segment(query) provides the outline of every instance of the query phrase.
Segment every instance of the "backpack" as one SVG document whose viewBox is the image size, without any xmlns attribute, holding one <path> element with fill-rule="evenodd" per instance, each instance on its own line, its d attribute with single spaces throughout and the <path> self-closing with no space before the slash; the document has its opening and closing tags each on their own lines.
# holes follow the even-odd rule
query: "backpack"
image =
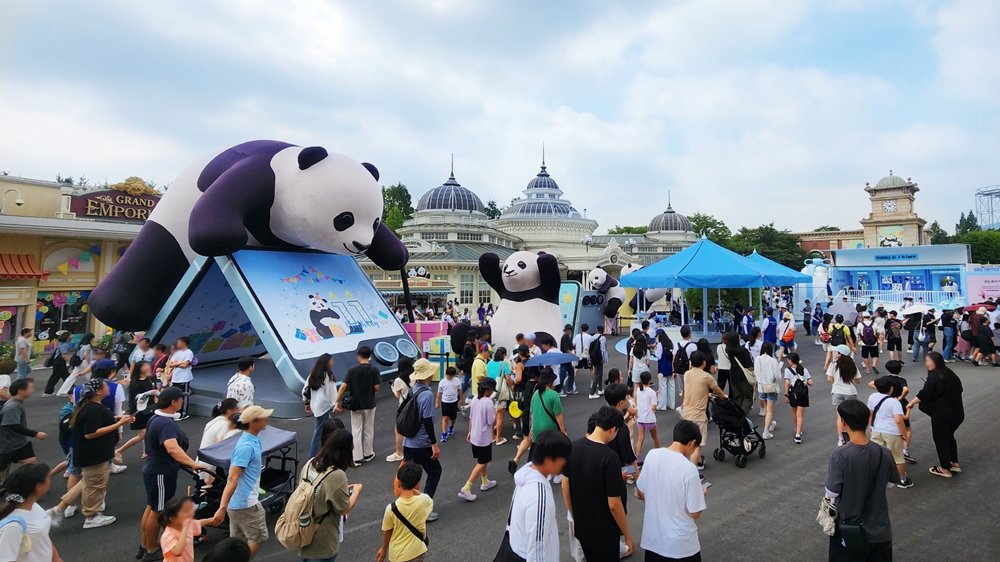
<svg viewBox="0 0 1000 562">
<path fill-rule="evenodd" d="M 674 355 L 673 362 L 673 372 L 676 374 L 681 375 L 690 370 L 690 362 L 687 350 L 687 345 L 692 342 L 687 342 L 680 344 L 677 351 Z"/>
<path fill-rule="evenodd" d="M 423 417 L 416 396 L 425 391 L 430 389 L 425 387 L 409 394 L 398 407 L 395 420 L 396 429 L 398 433 L 404 437 L 411 438 L 415 437 L 423 426 Z"/>
<path fill-rule="evenodd" d="M 799 376 L 797 372 L 793 370 L 791 370 L 793 377 L 793 383 L 790 385 L 789 394 L 796 399 L 794 400 L 801 401 L 808 397 L 808 388 L 805 382 L 805 376 Z"/>
<path fill-rule="evenodd" d="M 285 547 L 291 550 L 298 550 L 310 544 L 321 523 L 333 510 L 332 506 L 321 516 L 317 517 L 313 515 L 314 502 L 320 486 L 324 479 L 335 470 L 329 469 L 320 475 L 314 483 L 306 478 L 310 466 L 306 466 L 303 470 L 300 482 L 288 499 L 283 513 L 275 523 L 275 535 L 278 541 Z"/>
<path fill-rule="evenodd" d="M 589 359 L 592 364 L 600 365 L 604 363 L 603 355 L 601 349 L 601 339 L 605 336 L 601 335 L 596 335 L 592 340 L 588 347 Z"/>
<path fill-rule="evenodd" d="M 864 345 L 868 346 L 872 346 L 877 345 L 877 340 L 874 329 L 873 324 L 861 322 L 861 340 Z"/>
<path fill-rule="evenodd" d="M 846 336 L 845 334 L 846 326 L 842 326 L 838 329 L 835 325 L 830 332 L 830 340 L 829 342 L 831 346 L 835 346 L 842 345 L 846 344 Z"/>
</svg>

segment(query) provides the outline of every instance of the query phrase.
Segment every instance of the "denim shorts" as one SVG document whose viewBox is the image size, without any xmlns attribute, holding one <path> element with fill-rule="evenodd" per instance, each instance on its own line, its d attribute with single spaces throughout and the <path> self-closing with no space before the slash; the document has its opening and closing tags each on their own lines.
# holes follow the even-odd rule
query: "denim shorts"
<svg viewBox="0 0 1000 562">
<path fill-rule="evenodd" d="M 758 393 L 759 399 L 772 402 L 777 402 L 777 398 L 778 396 L 777 391 L 773 393 Z"/>
<path fill-rule="evenodd" d="M 81 476 L 82 472 L 81 468 L 75 465 L 73 459 L 73 448 L 71 447 L 67 455 L 66 460 L 68 464 L 67 469 L 69 473 L 77 476 Z"/>
</svg>

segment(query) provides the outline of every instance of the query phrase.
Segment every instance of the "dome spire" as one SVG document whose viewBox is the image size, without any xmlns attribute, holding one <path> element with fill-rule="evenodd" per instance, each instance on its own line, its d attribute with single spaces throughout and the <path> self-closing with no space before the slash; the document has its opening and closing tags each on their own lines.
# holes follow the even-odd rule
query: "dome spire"
<svg viewBox="0 0 1000 562">
<path fill-rule="evenodd" d="M 454 173 L 454 153 L 452 153 L 451 156 L 451 165 L 450 178 L 451 180 L 455 180 Z"/>
</svg>

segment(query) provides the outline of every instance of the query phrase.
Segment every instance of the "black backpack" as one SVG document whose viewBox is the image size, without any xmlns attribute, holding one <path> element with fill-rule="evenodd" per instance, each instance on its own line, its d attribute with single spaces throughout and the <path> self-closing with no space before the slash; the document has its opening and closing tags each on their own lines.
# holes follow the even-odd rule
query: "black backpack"
<svg viewBox="0 0 1000 562">
<path fill-rule="evenodd" d="M 690 362 L 687 347 L 691 342 L 682 342 L 679 346 L 677 351 L 674 355 L 673 362 L 673 371 L 675 374 L 682 375 L 690 369 Z"/>
<path fill-rule="evenodd" d="M 790 387 L 789 392 L 790 396 L 795 398 L 798 402 L 804 400 L 808 395 L 808 388 L 805 382 L 805 376 L 800 377 L 794 370 L 791 370 L 793 377 L 793 381 Z"/>
<path fill-rule="evenodd" d="M 425 391 L 429 391 L 429 388 L 424 387 L 418 389 L 407 396 L 399 406 L 396 415 L 395 423 L 397 432 L 404 437 L 411 438 L 415 437 L 423 426 L 423 417 L 416 396 Z"/>
<path fill-rule="evenodd" d="M 842 325 L 840 328 L 834 327 L 833 331 L 829 333 L 831 336 L 829 344 L 833 346 L 843 345 L 846 344 L 846 338 L 845 334 L 846 326 Z"/>
<path fill-rule="evenodd" d="M 592 364 L 599 365 L 603 364 L 604 360 L 601 348 L 601 339 L 605 336 L 601 335 L 596 335 L 592 340 L 588 348 L 589 357 Z"/>
</svg>

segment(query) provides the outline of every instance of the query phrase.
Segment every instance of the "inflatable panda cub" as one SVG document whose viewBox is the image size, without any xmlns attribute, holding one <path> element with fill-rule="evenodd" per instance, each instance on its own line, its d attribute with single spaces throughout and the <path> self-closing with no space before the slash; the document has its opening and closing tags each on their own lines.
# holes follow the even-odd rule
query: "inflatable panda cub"
<svg viewBox="0 0 1000 562">
<path fill-rule="evenodd" d="M 500 303 L 488 327 L 493 346 L 504 346 L 512 350 L 518 333 L 546 333 L 555 337 L 562 332 L 562 316 L 558 303 L 559 294 L 562 283 L 557 257 L 543 252 L 535 253 L 524 251 L 513 252 L 501 265 L 499 255 L 487 252 L 479 257 L 480 274 L 500 297 Z"/>
<path fill-rule="evenodd" d="M 586 276 L 590 287 L 605 296 L 604 303 L 604 314 L 606 318 L 614 318 L 624 302 L 625 292 L 616 279 L 600 268 L 595 268 Z"/>
<path fill-rule="evenodd" d="M 373 165 L 359 162 L 317 146 L 304 148 L 280 141 L 261 140 L 248 142 L 203 157 L 180 174 L 159 202 L 126 253 L 90 295 L 89 308 L 103 323 L 125 331 L 147 330 L 197 255 L 224 256 L 248 247 L 279 249 L 310 249 L 353 256 L 364 254 L 384 270 L 399 270 L 406 264 L 409 254 L 398 238 L 381 222 L 383 204 L 378 171 Z"/>
<path fill-rule="evenodd" d="M 661 299 L 669 293 L 670 289 L 637 289 L 635 295 L 629 300 L 629 305 L 637 314 L 639 310 L 640 299 L 642 301 L 644 312 L 649 311 L 653 304 Z M 622 267 L 621 277 L 639 270 L 643 268 L 641 264 L 629 263 Z"/>
</svg>

